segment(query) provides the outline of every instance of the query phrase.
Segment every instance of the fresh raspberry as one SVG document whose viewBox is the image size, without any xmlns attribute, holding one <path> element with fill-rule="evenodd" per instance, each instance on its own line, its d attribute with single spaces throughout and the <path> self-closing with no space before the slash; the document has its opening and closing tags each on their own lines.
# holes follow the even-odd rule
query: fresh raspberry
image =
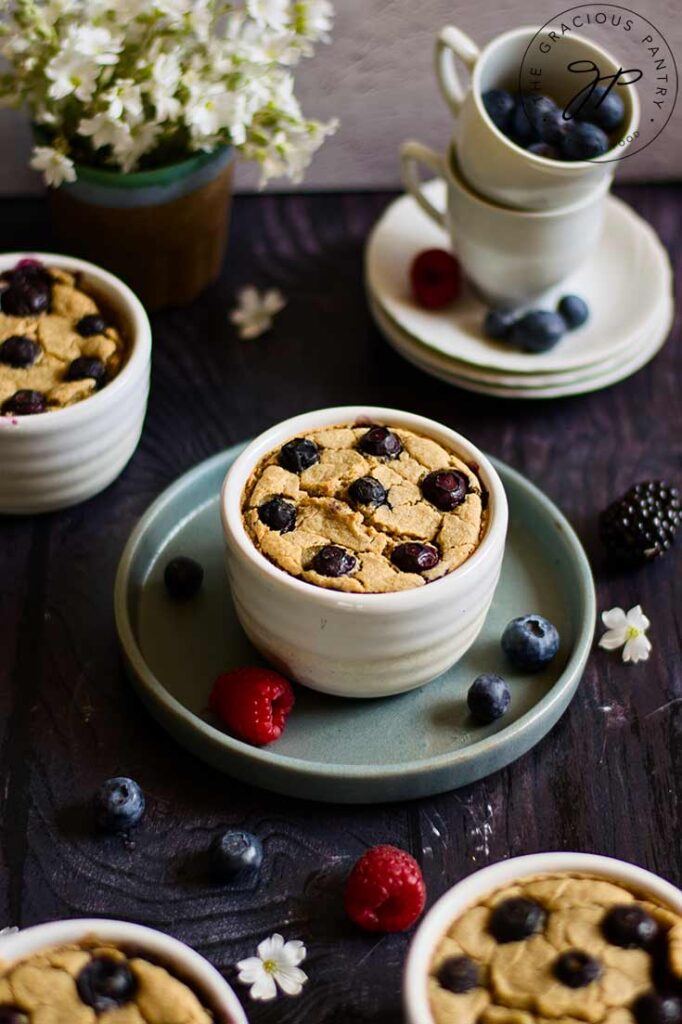
<svg viewBox="0 0 682 1024">
<path fill-rule="evenodd" d="M 369 849 L 355 864 L 346 883 L 344 904 L 347 914 L 358 925 L 368 931 L 397 932 L 406 930 L 418 919 L 425 905 L 426 891 L 422 873 L 416 860 L 405 851 L 390 845 L 381 845 Z"/>
<path fill-rule="evenodd" d="M 291 685 L 283 676 L 271 670 L 258 667 L 243 667 L 220 675 L 215 681 L 209 700 L 209 707 L 236 737 L 259 747 L 280 739 L 295 699 Z"/>
<path fill-rule="evenodd" d="M 413 261 L 410 272 L 411 285 L 415 299 L 422 306 L 429 309 L 439 309 L 448 305 L 459 296 L 461 288 L 461 273 L 458 261 L 448 252 L 438 249 L 431 249 L 419 253 Z"/>
</svg>

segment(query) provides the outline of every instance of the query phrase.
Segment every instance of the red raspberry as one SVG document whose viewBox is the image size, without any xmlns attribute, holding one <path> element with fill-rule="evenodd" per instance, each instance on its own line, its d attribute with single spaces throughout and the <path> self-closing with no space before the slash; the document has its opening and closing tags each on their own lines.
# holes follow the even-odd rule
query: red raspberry
<svg viewBox="0 0 682 1024">
<path fill-rule="evenodd" d="M 419 253 L 413 261 L 410 272 L 411 283 L 414 296 L 417 302 L 422 306 L 429 309 L 439 309 L 446 306 L 459 296 L 461 288 L 461 273 L 458 261 L 448 252 L 438 249 L 431 249 Z"/>
<path fill-rule="evenodd" d="M 426 891 L 422 873 L 416 860 L 405 851 L 390 845 L 381 845 L 369 849 L 355 864 L 346 883 L 344 903 L 347 914 L 358 925 L 368 931 L 397 932 L 405 930 L 413 924 L 421 914 L 425 905 Z"/>
<path fill-rule="evenodd" d="M 220 675 L 215 681 L 209 700 L 209 707 L 236 737 L 258 746 L 266 745 L 280 738 L 295 700 L 291 685 L 284 677 L 271 670 L 258 667 L 243 667 Z"/>
</svg>

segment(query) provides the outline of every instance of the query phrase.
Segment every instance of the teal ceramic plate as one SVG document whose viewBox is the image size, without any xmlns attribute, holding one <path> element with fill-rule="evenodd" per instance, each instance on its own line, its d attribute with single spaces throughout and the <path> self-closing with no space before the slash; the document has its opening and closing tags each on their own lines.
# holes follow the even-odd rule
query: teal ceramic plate
<svg viewBox="0 0 682 1024">
<path fill-rule="evenodd" d="M 558 509 L 521 475 L 496 461 L 510 503 L 510 528 L 500 584 L 481 635 L 463 660 L 434 682 L 408 694 L 376 700 L 346 700 L 297 687 L 297 701 L 282 738 L 273 747 L 255 748 L 230 737 L 212 721 L 206 703 L 215 676 L 229 668 L 261 661 L 241 631 L 232 606 L 224 566 L 218 492 L 227 469 L 241 450 L 239 445 L 203 463 L 176 481 L 149 509 L 132 534 L 121 559 L 116 582 L 115 607 L 118 632 L 132 680 L 149 710 L 180 744 L 221 771 L 270 790 L 304 798 L 347 803 L 367 803 L 411 799 L 450 790 L 489 775 L 527 752 L 554 726 L 574 695 L 591 647 L 595 621 L 595 595 L 588 561 L 577 537 Z M 554 663 L 540 675 L 520 675 L 508 669 L 498 643 L 508 619 L 529 612 L 543 613 L 559 627 L 563 645 Z M 464 697 L 472 680 L 483 671 L 503 673 L 512 688 L 512 706 L 505 717 L 489 727 L 476 727 L 469 718 Z M 206 578 L 198 597 L 186 604 L 174 604 L 165 593 L 162 578 L 166 561 L 182 552 L 202 562 Z"/>
</svg>

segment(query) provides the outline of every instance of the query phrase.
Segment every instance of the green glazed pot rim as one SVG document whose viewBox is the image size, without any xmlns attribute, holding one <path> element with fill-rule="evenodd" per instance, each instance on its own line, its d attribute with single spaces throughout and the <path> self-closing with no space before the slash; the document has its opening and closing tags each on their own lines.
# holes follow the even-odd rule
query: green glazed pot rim
<svg viewBox="0 0 682 1024">
<path fill-rule="evenodd" d="M 78 180 L 120 189 L 134 189 L 167 185 L 183 178 L 212 162 L 224 154 L 231 147 L 222 146 L 215 150 L 200 153 L 180 162 L 156 169 L 126 173 L 121 171 L 99 169 L 76 163 L 76 168 Z"/>
</svg>

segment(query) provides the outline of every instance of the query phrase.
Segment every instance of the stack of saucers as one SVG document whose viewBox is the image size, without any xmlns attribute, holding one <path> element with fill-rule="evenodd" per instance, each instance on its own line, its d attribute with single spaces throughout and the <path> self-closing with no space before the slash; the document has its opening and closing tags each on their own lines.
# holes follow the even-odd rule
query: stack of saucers
<svg viewBox="0 0 682 1024">
<path fill-rule="evenodd" d="M 392 204 L 371 233 L 366 252 L 366 284 L 373 316 L 386 339 L 402 356 L 427 373 L 468 390 L 511 398 L 552 398 L 598 390 L 631 376 L 653 358 L 668 337 L 673 317 L 672 278 L 668 256 L 653 229 L 618 198 L 607 197 L 604 229 L 591 255 L 571 275 L 532 304 L 534 308 L 555 309 L 561 295 L 576 294 L 587 300 L 591 317 L 581 328 L 567 333 L 555 348 L 543 353 L 528 353 L 485 337 L 481 326 L 488 308 L 470 288 L 449 308 L 431 311 L 418 305 L 411 292 L 410 267 L 418 252 L 432 248 L 450 248 L 451 238 L 407 195 Z M 424 192 L 433 205 L 444 210 L 446 201 L 444 182 L 438 180 L 424 185 Z"/>
</svg>

